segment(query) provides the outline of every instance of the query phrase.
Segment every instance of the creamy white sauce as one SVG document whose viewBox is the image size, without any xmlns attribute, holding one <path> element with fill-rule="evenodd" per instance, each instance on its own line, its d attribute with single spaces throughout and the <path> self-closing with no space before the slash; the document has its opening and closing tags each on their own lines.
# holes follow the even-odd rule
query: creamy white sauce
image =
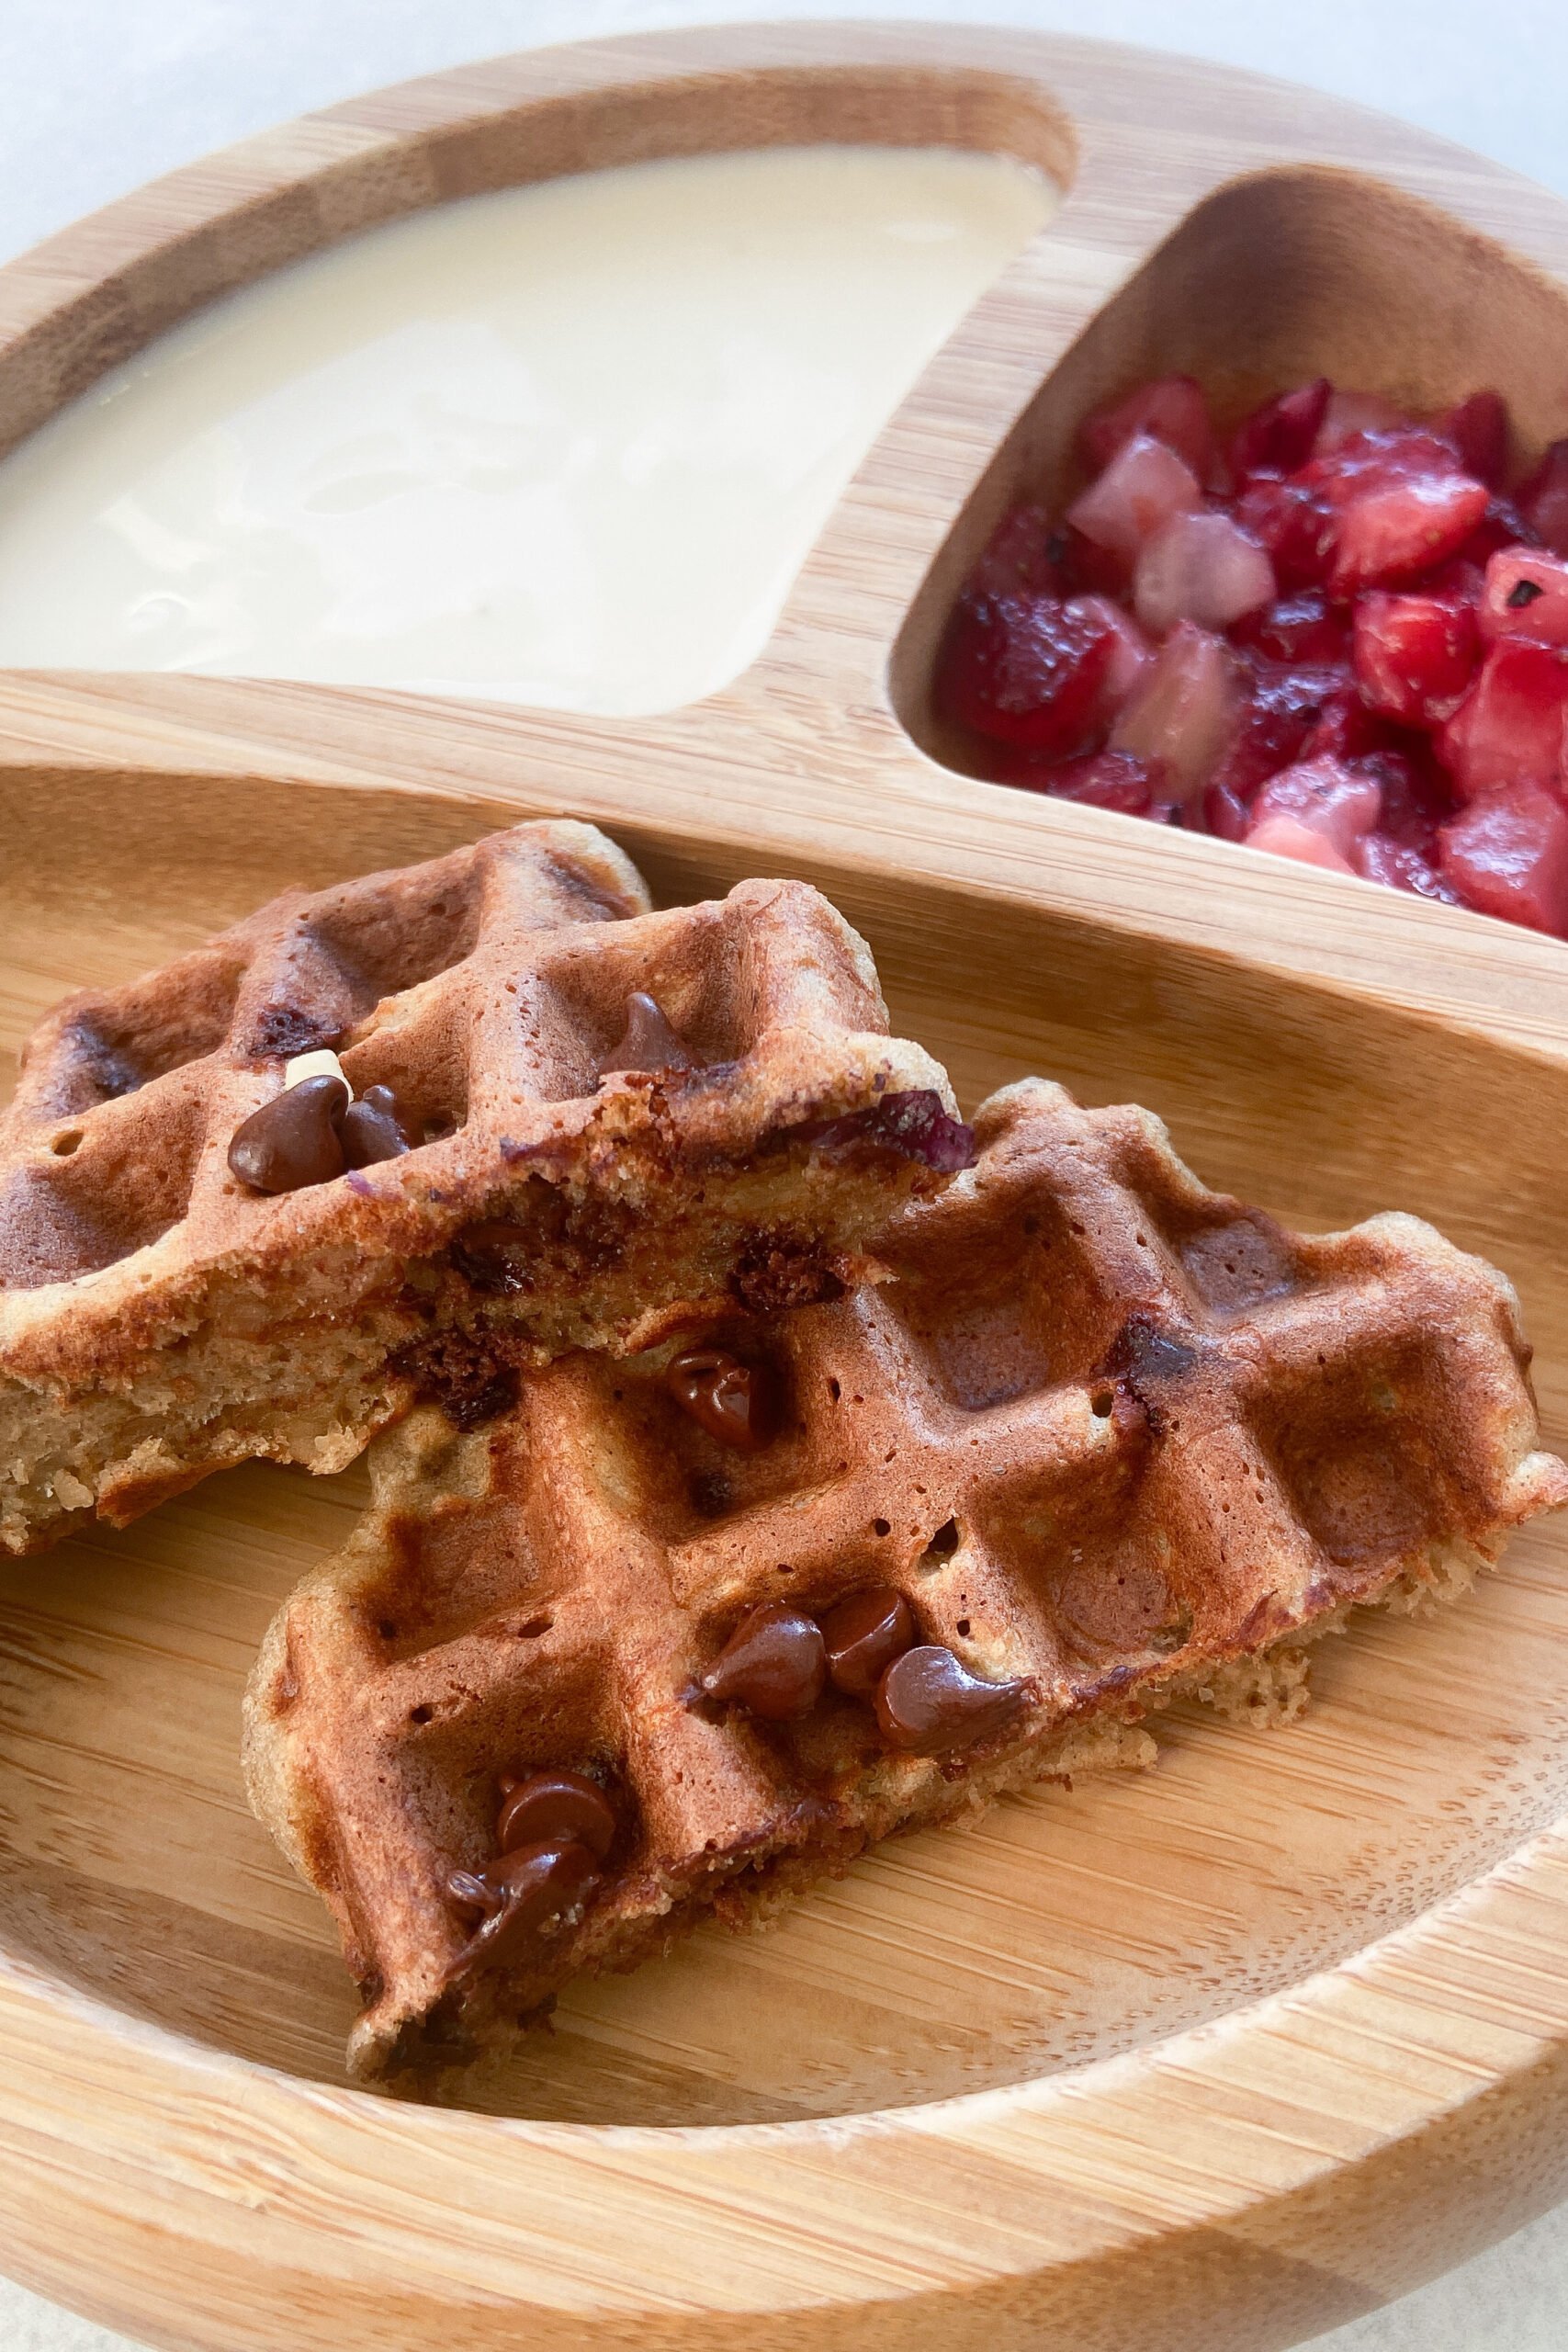
<svg viewBox="0 0 1568 2352">
<path fill-rule="evenodd" d="M 409 687 L 601 713 L 644 713 L 673 707 L 728 683 L 757 654 L 826 516 L 875 433 L 964 312 L 1049 216 L 1055 190 L 1022 165 L 954 151 L 823 148 L 655 162 L 468 199 L 375 231 L 221 300 L 118 368 L 0 465 L 0 665 L 186 671 Z"/>
</svg>

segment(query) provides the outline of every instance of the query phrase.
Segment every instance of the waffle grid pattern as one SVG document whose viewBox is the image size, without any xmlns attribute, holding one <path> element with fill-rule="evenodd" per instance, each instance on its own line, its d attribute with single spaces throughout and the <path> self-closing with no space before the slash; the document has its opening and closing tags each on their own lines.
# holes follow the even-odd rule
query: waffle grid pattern
<svg viewBox="0 0 1568 2352">
<path fill-rule="evenodd" d="M 668 1351 L 623 1365 L 575 1356 L 530 1380 L 510 1421 L 465 1440 L 432 1412 L 382 1441 L 373 1510 L 347 1548 L 280 1612 L 252 1689 L 248 1761 L 257 1809 L 333 1906 L 367 2001 L 350 2054 L 372 2076 L 452 2035 L 458 2048 L 539 2006 L 578 1968 L 631 1963 L 708 1903 L 742 1913 L 771 1873 L 793 1884 L 897 1826 L 938 1817 L 969 1796 L 1060 1768 L 1065 1740 L 1378 1600 L 1494 1554 L 1506 1527 L 1568 1497 L 1568 1474 L 1537 1444 L 1512 1296 L 1502 1278 L 1412 1218 L 1384 1217 L 1325 1239 L 1301 1238 L 1198 1184 L 1144 1112 L 1082 1112 L 1058 1089 L 1032 1080 L 997 1096 L 979 1116 L 980 1166 L 940 1200 L 908 1210 L 882 1249 L 897 1279 L 841 1301 L 721 1335 L 778 1383 L 789 1409 L 774 1443 L 744 1458 L 703 1434 L 671 1401 L 660 1376 Z M 812 1610 L 873 1581 L 905 1592 L 924 1640 L 948 1645 L 975 1673 L 1030 1680 L 1022 1723 L 966 1753 L 933 1759 L 886 1752 L 865 1706 L 830 1694 L 803 1724 L 778 1726 L 694 1702 L 697 1677 L 749 1606 L 784 1597 Z M 604 1890 L 530 1969 L 469 1991 L 457 2018 L 446 1976 L 466 1932 L 443 1892 L 451 1869 L 480 1870 L 491 1851 L 496 1774 L 554 1765 L 599 1770 L 615 1792 L 625 1828 Z"/>
</svg>

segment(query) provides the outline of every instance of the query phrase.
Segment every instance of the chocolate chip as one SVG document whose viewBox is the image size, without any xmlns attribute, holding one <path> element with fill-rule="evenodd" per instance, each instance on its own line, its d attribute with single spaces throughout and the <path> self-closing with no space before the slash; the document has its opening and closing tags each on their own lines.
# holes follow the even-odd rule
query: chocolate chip
<svg viewBox="0 0 1568 2352">
<path fill-rule="evenodd" d="M 339 1125 L 348 1101 L 348 1088 L 341 1079 L 324 1075 L 302 1080 L 265 1103 L 237 1128 L 229 1145 L 228 1164 L 233 1173 L 256 1190 L 277 1194 L 314 1185 L 344 1174 L 345 1164 Z"/>
<path fill-rule="evenodd" d="M 506 1295 L 517 1294 L 529 1286 L 528 1260 L 536 1244 L 536 1237 L 523 1226 L 502 1220 L 487 1220 L 469 1225 L 456 1236 L 450 1247 L 450 1258 L 456 1269 L 473 1288 L 483 1293 Z"/>
<path fill-rule="evenodd" d="M 586 1846 L 574 1840 L 539 1843 L 513 1849 L 490 1867 L 479 1881 L 493 1907 L 450 1965 L 449 1978 L 456 1983 L 485 1967 L 518 1965 L 532 1958 L 538 1944 L 591 1895 L 600 1878 L 595 1857 Z M 455 1873 L 455 1878 L 465 1883 L 468 1874 Z"/>
<path fill-rule="evenodd" d="M 886 1669 L 875 1692 L 875 1708 L 881 1730 L 892 1746 L 915 1754 L 934 1755 L 970 1744 L 1004 1727 L 1022 1707 L 1025 1687 L 1021 1681 L 991 1682 L 971 1675 L 949 1648 L 927 1644 L 906 1651 Z"/>
<path fill-rule="evenodd" d="M 821 1620 L 829 1676 L 838 1689 L 853 1696 L 872 1693 L 888 1666 L 915 1642 L 913 1615 L 904 1596 L 892 1587 L 880 1585 L 863 1588 L 838 1602 Z"/>
<path fill-rule="evenodd" d="M 671 1363 L 666 1382 L 673 1397 L 709 1436 L 734 1449 L 750 1452 L 759 1449 L 771 1430 L 766 1376 L 721 1349 L 701 1349 L 684 1351 Z"/>
<path fill-rule="evenodd" d="M 622 1073 L 659 1074 L 667 1071 L 685 1071 L 695 1066 L 683 1043 L 652 996 L 641 990 L 632 992 L 627 1001 L 626 1031 L 619 1044 L 607 1055 L 601 1066 L 601 1078 Z"/>
<path fill-rule="evenodd" d="M 787 1721 L 805 1715 L 821 1696 L 827 1675 L 826 1650 L 821 1628 L 813 1618 L 784 1603 L 764 1603 L 749 1611 L 701 1681 L 701 1689 L 711 1699 L 736 1701 L 767 1721 Z"/>
<path fill-rule="evenodd" d="M 347 1107 L 341 1123 L 344 1154 L 348 1166 L 355 1169 L 396 1158 L 419 1146 L 424 1139 L 422 1126 L 388 1085 L 373 1085 Z"/>
<path fill-rule="evenodd" d="M 499 1905 L 499 1898 L 483 1875 L 465 1871 L 453 1871 L 446 1880 L 446 1894 L 456 1908 L 474 1920 L 491 1916 Z"/>
<path fill-rule="evenodd" d="M 597 1860 L 603 1860 L 615 1837 L 616 1815 L 600 1787 L 586 1776 L 566 1770 L 539 1770 L 513 1783 L 504 1792 L 498 1822 L 498 1841 L 504 1853 L 524 1846 L 575 1842 L 586 1847 Z"/>
</svg>

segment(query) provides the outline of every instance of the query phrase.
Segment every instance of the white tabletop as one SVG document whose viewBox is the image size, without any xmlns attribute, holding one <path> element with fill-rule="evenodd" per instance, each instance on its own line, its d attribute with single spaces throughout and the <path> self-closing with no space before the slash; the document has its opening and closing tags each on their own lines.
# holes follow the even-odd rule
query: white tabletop
<svg viewBox="0 0 1568 2352">
<path fill-rule="evenodd" d="M 741 0 L 4 0 L 0 6 L 0 258 L 162 172 L 272 122 L 422 72 L 545 41 L 753 16 L 924 17 L 1021 25 L 1184 50 L 1314 85 L 1407 118 L 1493 155 L 1568 195 L 1562 94 L 1568 84 L 1568 8 L 1563 0 L 1514 0 L 1501 12 L 1461 0 L 853 0 L 848 7 L 749 4 Z M 1485 2256 L 1390 2308 L 1318 2339 L 1312 2352 L 1561 2352 L 1568 2338 L 1568 2208 L 1562 2208 Z M 0 2343 L 6 2352 L 130 2352 L 125 2340 L 0 2281 Z M 338 2352 L 340 2347 L 301 2344 L 297 2352 Z"/>
</svg>

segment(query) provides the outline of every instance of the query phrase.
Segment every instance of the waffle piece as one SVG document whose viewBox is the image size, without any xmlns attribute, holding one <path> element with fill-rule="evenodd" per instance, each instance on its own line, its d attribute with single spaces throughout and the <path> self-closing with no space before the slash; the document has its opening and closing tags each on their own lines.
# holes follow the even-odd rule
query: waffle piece
<svg viewBox="0 0 1568 2352">
<path fill-rule="evenodd" d="M 1447 1595 L 1497 1553 L 1506 1529 L 1568 1498 L 1568 1470 L 1540 1450 L 1513 1294 L 1504 1278 L 1414 1218 L 1384 1215 L 1341 1235 L 1303 1238 L 1197 1182 L 1155 1118 L 1133 1107 L 1085 1113 L 1056 1087 L 1031 1080 L 995 1096 L 976 1119 L 980 1162 L 940 1200 L 906 1210 L 881 1249 L 895 1278 L 831 1305 L 716 1328 L 711 1337 L 775 1407 L 773 1437 L 741 1448 L 677 1401 L 669 1344 L 628 1363 L 575 1355 L 527 1381 L 514 1414 L 469 1436 L 422 1410 L 373 1451 L 374 1504 L 341 1555 L 299 1588 L 271 1627 L 247 1700 L 247 1773 L 255 1810 L 333 1909 L 367 2006 L 350 2041 L 350 2068 L 365 2079 L 474 2053 L 541 2008 L 572 1972 L 633 1965 L 707 1909 L 739 1923 L 894 1828 L 935 1821 L 1038 1777 L 1153 1757 L 1140 1717 L 1181 1692 L 1263 1721 L 1292 1714 L 1305 1698 L 1303 1641 L 1343 1623 L 1351 1604 Z M 562 1770 L 589 1777 L 608 1802 L 614 1835 L 580 1843 L 552 1905 L 497 1933 L 498 1798 L 507 1780 Z M 852 1672 L 791 1721 L 759 1712 L 805 1661 L 804 1611 L 843 1649 L 834 1602 L 871 1588 L 866 1619 L 902 1596 L 917 1644 L 874 1690 Z M 956 1660 L 994 1699 L 942 1714 Z"/>
<path fill-rule="evenodd" d="M 257 1453 L 336 1470 L 423 1387 L 470 1419 L 506 1401 L 517 1368 L 574 1346 L 637 1347 L 671 1322 L 745 1298 L 761 1305 L 825 1295 L 863 1271 L 859 1246 L 908 1192 L 937 1188 L 969 1152 L 941 1070 L 919 1048 L 890 1039 L 870 955 L 825 899 L 800 883 L 746 881 L 723 901 L 652 914 L 637 873 L 606 838 L 583 824 L 524 824 L 429 864 L 280 899 L 196 953 L 130 986 L 72 998 L 35 1032 L 0 1133 L 0 1545 L 34 1551 L 95 1513 L 118 1524 L 220 1465 Z M 420 1148 L 290 1191 L 258 1191 L 230 1164 L 236 1130 L 284 1090 L 288 1058 L 330 1046 L 364 1102 L 384 1086 Z M 327 1077 L 314 1091 L 341 1108 L 346 1090 Z"/>
</svg>

